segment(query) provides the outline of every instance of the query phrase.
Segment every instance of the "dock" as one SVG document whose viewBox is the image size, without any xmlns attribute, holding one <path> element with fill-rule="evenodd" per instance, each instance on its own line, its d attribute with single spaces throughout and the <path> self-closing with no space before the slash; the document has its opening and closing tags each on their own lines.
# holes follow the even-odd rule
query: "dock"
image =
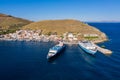
<svg viewBox="0 0 120 80">
<path fill-rule="evenodd" d="M 62 43 L 67 44 L 71 44 L 69 45 L 78 44 L 78 42 L 65 42 L 65 41 Z"/>
<path fill-rule="evenodd" d="M 93 43 L 97 48 L 98 51 L 104 54 L 108 55 L 112 54 L 112 51 L 108 49 L 103 48 L 99 46 L 94 43 Z M 78 44 L 78 42 L 70 42 L 64 41 L 64 44 L 70 44 L 68 45 Z"/>
<path fill-rule="evenodd" d="M 96 46 L 98 51 L 104 54 L 109 54 L 107 55 L 112 54 L 112 51 L 107 49 L 105 49 L 101 47 L 100 48 L 97 44 Z"/>
</svg>

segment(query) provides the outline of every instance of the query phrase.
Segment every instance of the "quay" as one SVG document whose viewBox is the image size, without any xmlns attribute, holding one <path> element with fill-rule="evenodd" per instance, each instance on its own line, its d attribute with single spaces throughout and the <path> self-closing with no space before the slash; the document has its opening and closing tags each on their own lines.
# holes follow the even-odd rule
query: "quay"
<svg viewBox="0 0 120 80">
<path fill-rule="evenodd" d="M 101 47 L 100 48 L 97 44 L 96 46 L 98 51 L 104 54 L 109 54 L 107 55 L 112 54 L 112 51 L 107 49 L 105 49 Z"/>
<path fill-rule="evenodd" d="M 78 44 L 78 42 L 76 41 L 67 42 L 69 41 L 63 41 L 64 44 L 73 45 L 74 44 Z"/>
<path fill-rule="evenodd" d="M 112 54 L 112 51 L 108 49 L 103 48 L 99 46 L 94 43 L 97 48 L 98 51 L 104 54 L 108 55 Z M 78 42 L 65 42 L 64 40 L 64 44 L 70 44 L 70 45 L 74 44 L 78 44 Z"/>
</svg>

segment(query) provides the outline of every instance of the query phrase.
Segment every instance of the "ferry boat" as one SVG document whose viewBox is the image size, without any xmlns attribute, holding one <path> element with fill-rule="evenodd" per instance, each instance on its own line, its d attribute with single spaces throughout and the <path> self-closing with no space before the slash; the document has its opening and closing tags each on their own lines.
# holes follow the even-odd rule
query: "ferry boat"
<svg viewBox="0 0 120 80">
<path fill-rule="evenodd" d="M 79 41 L 78 44 L 84 51 L 88 53 L 93 55 L 97 52 L 97 48 L 94 43 L 93 43 L 90 41 Z"/>
<path fill-rule="evenodd" d="M 60 43 L 54 46 L 55 47 L 50 48 L 47 56 L 47 59 L 49 59 L 60 53 L 62 50 L 63 52 L 64 47 L 65 49 L 65 44 L 64 46 L 63 42 L 58 42 Z"/>
</svg>

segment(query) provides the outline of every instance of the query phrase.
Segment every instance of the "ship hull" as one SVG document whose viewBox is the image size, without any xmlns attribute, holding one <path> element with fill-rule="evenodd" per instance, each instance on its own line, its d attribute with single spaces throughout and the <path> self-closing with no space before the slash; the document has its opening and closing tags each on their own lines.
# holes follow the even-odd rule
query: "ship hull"
<svg viewBox="0 0 120 80">
<path fill-rule="evenodd" d="M 64 44 L 61 48 L 60 46 L 60 49 L 56 50 L 51 51 L 53 50 L 49 50 L 47 57 L 47 59 L 53 58 L 54 57 L 61 53 L 64 49 L 65 47 L 65 46 Z M 54 54 L 50 56 L 49 54 L 52 53 L 50 52 L 54 53 Z"/>
<path fill-rule="evenodd" d="M 87 53 L 94 55 L 97 51 L 98 50 L 92 50 L 88 49 L 85 47 L 80 44 L 82 43 L 77 44 L 79 45 L 79 47 Z"/>
</svg>

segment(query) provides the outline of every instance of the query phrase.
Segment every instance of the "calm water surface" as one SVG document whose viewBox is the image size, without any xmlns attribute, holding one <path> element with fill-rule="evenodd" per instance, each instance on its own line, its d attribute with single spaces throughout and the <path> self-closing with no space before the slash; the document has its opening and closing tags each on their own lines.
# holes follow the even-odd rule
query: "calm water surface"
<svg viewBox="0 0 120 80">
<path fill-rule="evenodd" d="M 56 43 L 51 42 L 47 43 L 43 42 L 24 42 L 0 41 L 0 80 L 120 80 L 120 23 L 89 23 L 89 24 L 98 28 L 107 34 L 110 40 L 110 41 L 104 43 L 98 44 L 101 45 L 105 45 L 107 48 L 112 50 L 113 52 L 113 54 L 108 56 L 103 54 L 99 52 L 96 53 L 95 56 L 92 56 L 82 51 L 78 46 L 79 45 L 65 45 L 67 46 L 65 50 L 62 54 L 58 56 L 54 59 L 50 61 L 47 60 L 46 57 L 48 51 L 50 47 L 54 46 Z"/>
</svg>

